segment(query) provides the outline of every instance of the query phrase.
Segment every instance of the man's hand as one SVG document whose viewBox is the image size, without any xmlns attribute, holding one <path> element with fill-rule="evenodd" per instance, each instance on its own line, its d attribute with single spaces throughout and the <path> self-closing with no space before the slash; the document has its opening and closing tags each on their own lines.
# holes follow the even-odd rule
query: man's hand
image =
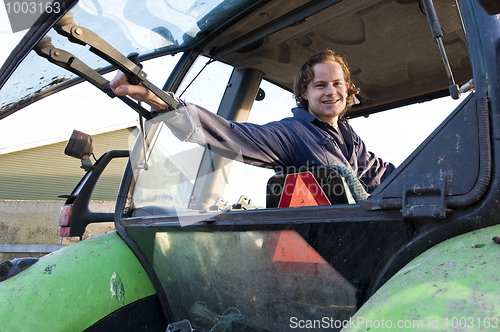
<svg viewBox="0 0 500 332">
<path fill-rule="evenodd" d="M 150 106 L 156 111 L 160 111 L 166 109 L 167 105 L 159 98 L 143 85 L 133 85 L 129 83 L 126 76 L 119 70 L 115 76 L 109 84 L 110 87 L 115 94 L 119 96 L 125 96 L 127 95 L 134 99 L 138 101 L 147 103 Z"/>
</svg>

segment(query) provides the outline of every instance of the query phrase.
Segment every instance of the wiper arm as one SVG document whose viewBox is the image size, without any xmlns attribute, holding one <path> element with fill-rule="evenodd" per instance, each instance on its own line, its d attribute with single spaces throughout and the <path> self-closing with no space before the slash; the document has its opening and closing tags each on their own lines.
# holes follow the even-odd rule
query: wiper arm
<svg viewBox="0 0 500 332">
<path fill-rule="evenodd" d="M 84 46 L 89 45 L 90 51 L 99 56 L 111 64 L 124 73 L 131 84 L 142 84 L 166 103 L 169 111 L 182 107 L 182 103 L 179 100 L 160 89 L 147 80 L 147 74 L 142 70 L 142 66 L 133 58 L 128 58 L 119 52 L 91 30 L 78 26 L 74 23 L 72 14 L 68 13 L 54 25 L 54 29 L 61 35 L 67 37 L 70 42 L 76 43 Z M 109 87 L 109 82 L 98 73 L 92 69 L 72 54 L 63 50 L 55 48 L 52 44 L 50 38 L 44 38 L 36 45 L 35 50 L 37 54 L 48 59 L 49 61 L 66 69 L 90 82 L 112 98 L 117 97 L 135 110 L 142 116 L 148 120 L 152 118 L 152 114 L 130 98 L 115 95 Z"/>
<path fill-rule="evenodd" d="M 109 85 L 109 81 L 107 80 L 75 56 L 68 52 L 54 47 L 51 42 L 50 38 L 46 37 L 37 44 L 34 49 L 38 55 L 47 59 L 48 61 L 57 65 L 83 78 L 98 88 L 112 98 L 117 97 L 139 113 L 139 114 L 147 119 L 151 118 L 151 112 L 145 109 L 132 99 L 114 94 Z"/>
</svg>

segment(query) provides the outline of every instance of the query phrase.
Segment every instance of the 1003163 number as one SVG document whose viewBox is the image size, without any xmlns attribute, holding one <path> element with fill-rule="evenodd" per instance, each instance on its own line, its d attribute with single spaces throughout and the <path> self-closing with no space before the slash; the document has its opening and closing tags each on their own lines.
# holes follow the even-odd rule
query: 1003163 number
<svg viewBox="0 0 500 332">
<path fill-rule="evenodd" d="M 477 329 L 486 328 L 493 328 L 495 329 L 499 327 L 499 319 L 496 317 L 480 317 L 476 318 L 472 317 L 456 317 L 448 318 L 448 317 L 443 320 L 445 320 L 446 328 L 460 329 L 467 328 L 479 328 Z"/>
<path fill-rule="evenodd" d="M 5 4 L 7 14 L 41 14 L 45 12 L 50 13 L 56 13 L 56 14 L 61 12 L 61 4 L 57 2 L 52 3 L 50 2 L 26 2 L 10 1 L 6 1 Z"/>
</svg>

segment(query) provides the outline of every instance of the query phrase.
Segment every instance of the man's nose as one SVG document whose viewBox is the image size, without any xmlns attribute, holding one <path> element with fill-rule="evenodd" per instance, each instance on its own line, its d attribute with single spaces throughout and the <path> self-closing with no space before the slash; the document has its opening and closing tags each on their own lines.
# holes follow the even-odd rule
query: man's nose
<svg viewBox="0 0 500 332">
<path fill-rule="evenodd" d="M 325 93 L 327 95 L 333 95 L 336 91 L 333 85 L 334 84 L 328 84 L 326 88 Z"/>
</svg>

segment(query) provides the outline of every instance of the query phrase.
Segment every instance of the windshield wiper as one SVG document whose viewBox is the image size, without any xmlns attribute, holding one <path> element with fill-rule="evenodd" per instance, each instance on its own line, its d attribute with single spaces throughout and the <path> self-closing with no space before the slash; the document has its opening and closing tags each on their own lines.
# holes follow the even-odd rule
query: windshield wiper
<svg viewBox="0 0 500 332">
<path fill-rule="evenodd" d="M 51 62 L 83 78 L 98 88 L 112 98 L 117 97 L 123 101 L 129 106 L 136 110 L 139 114 L 147 119 L 151 119 L 151 112 L 147 110 L 131 99 L 127 97 L 118 96 L 114 94 L 109 85 L 109 81 L 107 80 L 72 54 L 66 51 L 53 47 L 50 37 L 46 37 L 37 44 L 34 49 L 38 55 L 47 59 Z"/>
<path fill-rule="evenodd" d="M 61 35 L 67 38 L 71 42 L 84 46 L 89 45 L 90 51 L 99 56 L 111 64 L 124 73 L 131 84 L 142 84 L 166 103 L 169 111 L 179 109 L 183 105 L 179 100 L 160 89 L 147 80 L 147 75 L 143 70 L 136 53 L 131 54 L 127 57 L 123 55 L 92 31 L 83 27 L 79 26 L 74 23 L 72 14 L 68 13 L 54 25 L 54 29 Z M 54 47 L 49 37 L 43 39 L 36 45 L 34 49 L 37 54 L 47 59 L 51 62 L 83 78 L 98 88 L 112 98 L 117 97 L 135 110 L 147 120 L 153 118 L 153 113 L 145 109 L 133 100 L 127 97 L 118 96 L 109 88 L 109 81 L 72 54 L 63 50 Z"/>
</svg>

